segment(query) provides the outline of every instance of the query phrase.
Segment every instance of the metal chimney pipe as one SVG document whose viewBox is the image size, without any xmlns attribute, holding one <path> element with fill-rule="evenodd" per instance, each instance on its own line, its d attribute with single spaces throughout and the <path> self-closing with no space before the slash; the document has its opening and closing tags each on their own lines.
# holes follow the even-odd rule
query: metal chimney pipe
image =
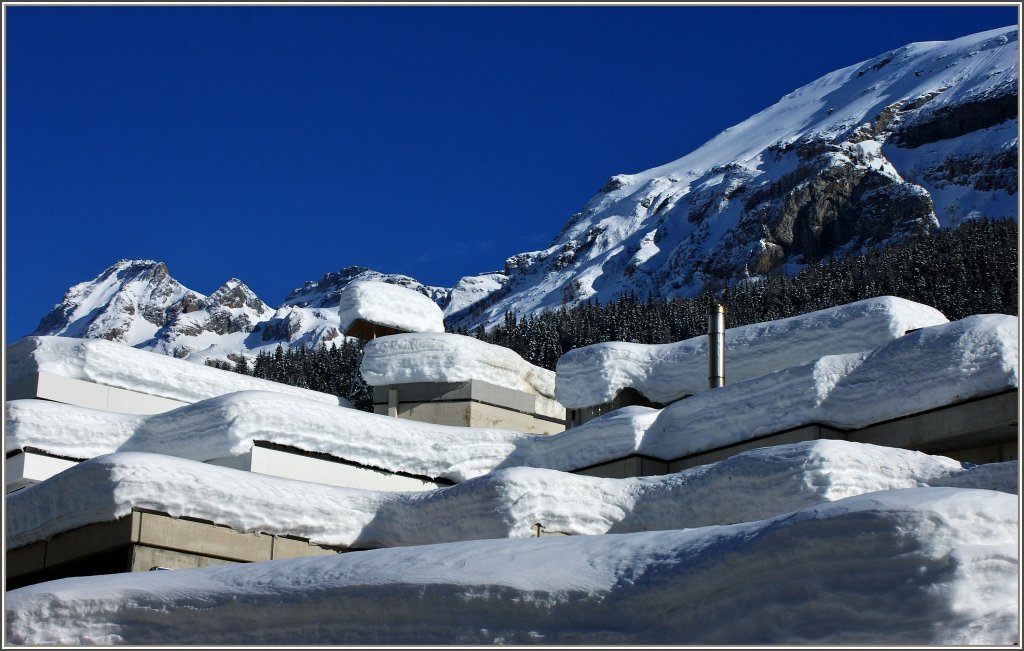
<svg viewBox="0 0 1024 651">
<path fill-rule="evenodd" d="M 724 363 L 725 308 L 724 306 L 718 303 L 714 303 L 709 307 L 708 326 L 708 372 L 709 388 L 716 388 L 724 386 L 725 382 Z"/>
</svg>

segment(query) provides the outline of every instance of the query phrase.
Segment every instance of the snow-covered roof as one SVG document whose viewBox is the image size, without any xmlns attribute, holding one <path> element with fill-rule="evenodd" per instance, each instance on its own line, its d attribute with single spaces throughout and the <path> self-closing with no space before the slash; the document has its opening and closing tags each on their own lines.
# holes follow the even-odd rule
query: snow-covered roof
<svg viewBox="0 0 1024 651">
<path fill-rule="evenodd" d="M 8 591 L 5 595 L 5 637 L 7 644 L 173 644 L 177 645 L 270 644 L 630 644 L 1016 644 L 1019 635 L 1018 548 L 1018 497 L 989 490 L 927 487 L 867 493 L 758 520 L 730 525 L 606 535 L 470 541 L 161 572 L 142 572 L 64 579 Z M 459 518 L 440 512 L 434 526 L 458 525 Z"/>
<path fill-rule="evenodd" d="M 954 486 L 1016 492 L 1017 462 L 967 467 L 947 457 L 843 441 L 820 440 L 748 451 L 721 462 L 656 477 L 613 479 L 582 476 L 552 470 L 517 467 L 498 471 L 449 488 L 420 493 L 377 492 L 313 484 L 150 453 L 119 453 L 88 460 L 31 488 L 7 495 L 6 542 L 13 549 L 83 525 L 116 520 L 136 508 L 207 521 L 239 531 L 294 536 L 329 546 L 387 547 L 506 537 L 531 537 L 535 522 L 557 532 L 586 535 L 683 528 L 757 520 L 820 503 L 874 491 L 927 486 Z"/>
<path fill-rule="evenodd" d="M 128 416 L 68 405 L 34 400 L 8 401 L 5 417 L 7 450 L 32 447 L 54 454 L 80 459 L 115 452 L 151 452 L 201 461 L 248 454 L 257 439 L 312 452 L 323 453 L 374 468 L 405 472 L 425 477 L 461 480 L 488 472 L 499 465 L 516 446 L 516 442 L 534 437 L 514 431 L 439 425 L 384 416 L 262 391 L 243 391 L 207 400 L 156 415 Z"/>
<path fill-rule="evenodd" d="M 556 435 L 538 436 L 505 430 L 437 425 L 340 408 L 267 392 L 241 392 L 193 404 L 160 415 L 126 416 L 41 401 L 10 401 L 6 411 L 7 450 L 30 446 L 63 456 L 82 458 L 119 451 L 153 452 L 200 460 L 247 454 L 257 439 L 338 457 L 371 467 L 460 482 L 502 468 L 517 466 L 572 470 L 639 452 L 668 460 L 764 434 L 813 423 L 851 429 L 1018 387 L 1017 317 L 1005 315 L 976 315 L 959 321 L 918 330 L 867 353 L 827 356 L 819 360 L 709 391 L 658 410 L 637 407 L 616 411 Z"/>
<path fill-rule="evenodd" d="M 191 403 L 243 390 L 267 391 L 337 406 L 351 407 L 351 402 L 337 396 L 214 368 L 100 339 L 80 339 L 58 336 L 31 336 L 7 347 L 5 382 L 11 383 L 35 373 L 43 372 L 184 402 Z"/>
<path fill-rule="evenodd" d="M 727 329 L 725 335 L 725 376 L 729 384 L 814 360 L 822 356 L 871 350 L 905 334 L 909 330 L 946 323 L 948 319 L 935 308 L 892 296 L 883 296 L 783 319 Z M 665 403 L 708 390 L 707 336 L 701 336 L 670 344 L 650 345 L 619 342 L 600 343 L 572 350 L 561 357 L 557 365 L 556 398 L 569 409 L 592 406 L 612 401 L 621 389 L 632 387 L 656 403 Z"/>
<path fill-rule="evenodd" d="M 449 333 L 418 333 L 380 337 L 369 342 L 364 347 L 360 371 L 365 381 L 370 385 L 377 386 L 423 382 L 438 383 L 460 382 L 479 380 L 500 386 L 554 399 L 556 378 L 554 372 L 531 364 L 511 349 L 467 336 Z"/>
<path fill-rule="evenodd" d="M 670 459 L 743 441 L 752 437 L 814 423 L 852 430 L 879 422 L 1019 387 L 1017 318 L 1009 315 L 974 315 L 958 321 L 917 330 L 868 352 L 824 356 L 817 360 L 693 396 L 667 406 L 647 432 L 639 451 L 661 458 Z"/>
<path fill-rule="evenodd" d="M 339 311 L 341 332 L 345 332 L 359 320 L 407 332 L 444 332 L 443 313 L 439 306 L 429 298 L 418 292 L 398 285 L 376 281 L 356 281 L 347 285 L 339 295 Z"/>
</svg>

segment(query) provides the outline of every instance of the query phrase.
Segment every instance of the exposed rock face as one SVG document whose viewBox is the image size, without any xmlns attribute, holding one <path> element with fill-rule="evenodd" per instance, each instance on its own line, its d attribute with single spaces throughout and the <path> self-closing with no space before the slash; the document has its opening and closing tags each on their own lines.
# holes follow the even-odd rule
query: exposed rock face
<svg viewBox="0 0 1024 651">
<path fill-rule="evenodd" d="M 232 278 L 210 295 L 206 302 L 207 306 L 221 306 L 236 309 L 247 307 L 261 315 L 271 309 L 261 300 L 240 280 Z"/>
</svg>

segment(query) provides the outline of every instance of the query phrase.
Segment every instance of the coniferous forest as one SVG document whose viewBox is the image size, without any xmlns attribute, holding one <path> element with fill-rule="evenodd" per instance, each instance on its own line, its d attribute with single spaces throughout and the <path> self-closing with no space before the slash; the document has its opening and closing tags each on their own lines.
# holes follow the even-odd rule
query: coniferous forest
<svg viewBox="0 0 1024 651">
<path fill-rule="evenodd" d="M 461 329 L 455 331 L 510 348 L 533 364 L 553 370 L 560 356 L 573 348 L 611 340 L 650 344 L 667 343 L 707 334 L 707 305 L 716 300 L 726 306 L 727 328 L 788 317 L 882 295 L 891 295 L 933 306 L 953 321 L 973 314 L 992 313 L 1018 314 L 1018 224 L 1012 220 L 973 220 L 953 228 L 911 238 L 889 246 L 805 267 L 794 277 L 779 275 L 741 281 L 725 287 L 709 287 L 692 299 L 626 295 L 604 304 L 597 300 L 522 318 L 507 312 L 503 323 L 485 331 L 481 326 L 473 331 Z M 345 397 L 361 409 L 372 410 L 372 393 L 359 374 L 361 347 L 350 339 L 338 346 L 276 350 L 274 354 L 261 353 L 250 369 L 248 362 L 207 362 L 218 367 Z"/>
</svg>

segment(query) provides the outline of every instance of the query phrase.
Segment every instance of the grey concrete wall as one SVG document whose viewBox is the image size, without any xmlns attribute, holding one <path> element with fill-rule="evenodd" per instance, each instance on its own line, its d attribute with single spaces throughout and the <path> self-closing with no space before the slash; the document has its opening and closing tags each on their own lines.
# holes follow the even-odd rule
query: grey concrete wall
<svg viewBox="0 0 1024 651">
<path fill-rule="evenodd" d="M 124 553 L 124 567 L 112 571 L 147 571 L 156 566 L 177 569 L 228 563 L 262 561 L 339 553 L 340 548 L 317 545 L 301 539 L 238 531 L 210 523 L 174 518 L 164 514 L 135 511 L 113 522 L 95 523 L 56 535 L 51 540 L 6 550 L 6 580 L 16 580 L 21 585 L 33 583 L 33 575 L 47 580 L 61 575 L 61 567 L 67 568 L 64 577 L 91 573 L 88 566 L 88 559 L 111 553 Z"/>
<path fill-rule="evenodd" d="M 552 434 L 565 430 L 564 409 L 555 401 L 473 379 L 462 383 L 415 383 L 374 387 L 374 413 L 423 422 L 447 425 L 498 428 L 537 434 Z"/>
<path fill-rule="evenodd" d="M 849 440 L 859 442 L 910 449 L 957 458 L 957 453 L 1013 443 L 1012 452 L 1008 447 L 998 454 L 1013 454 L 1012 458 L 1016 458 L 1016 442 L 1019 436 L 1018 419 L 1019 391 L 1011 391 L 937 409 L 911 416 L 869 426 L 849 433 Z"/>
</svg>

